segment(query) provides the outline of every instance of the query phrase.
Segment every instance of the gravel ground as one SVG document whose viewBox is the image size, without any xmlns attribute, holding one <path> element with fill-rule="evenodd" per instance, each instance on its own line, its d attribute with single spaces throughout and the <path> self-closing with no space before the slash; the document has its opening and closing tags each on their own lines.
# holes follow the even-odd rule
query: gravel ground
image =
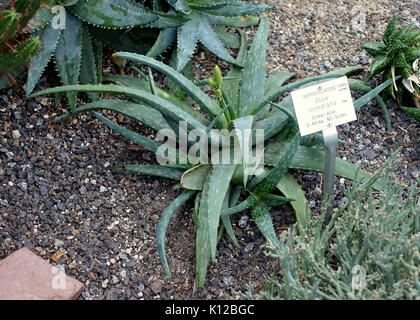
<svg viewBox="0 0 420 320">
<path fill-rule="evenodd" d="M 55 106 L 49 96 L 26 101 L 21 86 L 0 92 L 0 260 L 24 245 L 52 263 L 64 266 L 67 273 L 84 283 L 86 288 L 80 299 L 200 299 L 239 298 L 238 292 L 246 290 L 249 283 L 255 283 L 255 291 L 263 288 L 265 278 L 278 271 L 278 263 L 265 257 L 263 248 L 264 240 L 247 214 L 234 218 L 233 225 L 242 248 L 236 247 L 224 236 L 219 245 L 217 262 L 210 266 L 206 287 L 192 294 L 195 264 L 194 229 L 191 205 L 187 205 L 174 217 L 168 230 L 167 249 L 169 264 L 173 275 L 170 280 L 164 276 L 155 245 L 156 224 L 162 211 L 180 192 L 172 190 L 173 181 L 122 173 L 111 173 L 108 167 L 131 163 L 154 163 L 153 155 L 137 148 L 102 125 L 90 115 L 82 115 L 61 125 L 51 125 L 50 120 L 64 111 Z M 388 22 L 395 13 L 400 13 L 402 25 L 412 22 L 418 23 L 419 4 L 414 1 L 288 1 L 266 15 L 272 17 L 267 63 L 269 73 L 286 69 L 297 73 L 297 79 L 320 74 L 337 67 L 360 64 L 367 68 L 369 57 L 360 49 L 362 42 L 379 40 Z M 385 132 L 385 123 L 378 107 L 371 103 L 358 113 L 358 121 L 339 127 L 339 137 L 349 143 L 339 146 L 339 155 L 353 163 L 362 162 L 367 171 L 374 172 L 389 155 L 389 151 L 403 145 L 404 149 L 398 157 L 400 164 L 397 174 L 398 181 L 405 183 L 420 175 L 420 145 L 414 141 L 419 135 L 419 126 L 389 100 L 394 129 L 390 135 Z M 315 215 L 319 210 L 321 195 L 321 175 L 315 172 L 294 171 L 294 175 L 303 186 Z M 293 211 L 286 205 L 281 211 L 273 212 L 276 230 L 280 234 L 295 222 Z M 357 32 L 351 30 L 352 9 L 355 4 L 364 6 L 366 15 L 366 30 Z M 196 70 L 202 75 L 207 73 L 217 61 L 204 52 L 196 56 Z M 344 201 L 343 191 L 348 182 L 337 179 L 337 207 Z M 44 77 L 38 89 L 49 86 Z M 138 131 L 153 134 L 142 127 L 136 127 Z M 248 32 L 251 38 L 254 30 Z"/>
</svg>

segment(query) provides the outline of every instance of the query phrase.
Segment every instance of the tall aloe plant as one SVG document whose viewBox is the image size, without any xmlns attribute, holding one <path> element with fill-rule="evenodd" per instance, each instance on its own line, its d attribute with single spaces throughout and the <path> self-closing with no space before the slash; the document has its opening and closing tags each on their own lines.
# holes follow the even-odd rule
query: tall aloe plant
<svg viewBox="0 0 420 320">
<path fill-rule="evenodd" d="M 242 164 L 221 164 L 202 161 L 194 164 L 187 156 L 187 164 L 145 165 L 125 165 L 126 170 L 142 174 L 153 175 L 179 181 L 183 191 L 163 212 L 157 228 L 157 244 L 160 257 L 166 274 L 171 276 L 165 253 L 165 235 L 171 217 L 188 199 L 195 198 L 194 220 L 197 224 L 196 239 L 196 273 L 195 288 L 203 286 L 209 261 L 215 259 L 217 244 L 224 229 L 235 245 L 239 246 L 230 221 L 231 215 L 249 209 L 256 224 L 264 236 L 274 245 L 279 243 L 271 218 L 270 208 L 289 202 L 295 211 L 299 227 L 304 229 L 311 217 L 304 193 L 289 171 L 291 168 L 322 171 L 325 155 L 322 149 L 322 136 L 318 134 L 311 138 L 301 137 L 298 131 L 291 99 L 287 97 L 277 104 L 271 102 L 294 89 L 359 71 L 359 67 L 344 68 L 321 76 L 285 84 L 295 74 L 283 71 L 277 72 L 266 79 L 265 60 L 269 21 L 264 17 L 249 51 L 245 35 L 241 32 L 241 46 L 237 59 L 245 68 L 234 66 L 223 79 L 219 69 L 215 68 L 213 78 L 205 80 L 214 92 L 216 100 L 207 95 L 195 84 L 174 69 L 150 57 L 121 51 L 114 56 L 145 65 L 165 75 L 185 91 L 206 115 L 198 111 L 188 102 L 182 102 L 155 85 L 151 77 L 140 78 L 121 75 L 106 76 L 105 80 L 116 83 L 104 85 L 76 85 L 53 88 L 36 93 L 31 97 L 60 92 L 74 92 L 78 91 L 117 94 L 129 97 L 132 101 L 111 99 L 92 102 L 76 109 L 76 113 L 92 110 L 97 118 L 113 130 L 148 150 L 157 153 L 162 143 L 129 130 L 110 120 L 94 110 L 112 110 L 128 116 L 157 131 L 164 129 L 173 129 L 178 132 L 181 121 L 185 123 L 177 138 L 179 146 L 184 132 L 191 133 L 195 129 L 212 139 L 211 129 L 237 129 L 238 141 L 246 129 L 262 129 L 264 136 L 264 170 L 258 176 L 251 176 L 244 168 L 248 164 L 242 156 Z M 371 175 L 338 158 L 336 174 L 346 178 L 359 180 Z M 369 92 L 354 102 L 356 110 L 378 95 L 390 82 Z M 180 159 L 186 159 L 185 150 L 173 146 L 171 151 Z M 67 113 L 54 121 L 62 121 L 73 114 Z M 247 146 L 240 143 L 241 155 Z"/>
</svg>

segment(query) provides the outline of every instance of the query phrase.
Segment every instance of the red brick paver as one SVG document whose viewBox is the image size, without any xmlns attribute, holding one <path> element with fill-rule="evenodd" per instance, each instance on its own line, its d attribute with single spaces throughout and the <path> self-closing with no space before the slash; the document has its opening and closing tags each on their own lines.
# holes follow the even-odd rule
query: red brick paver
<svg viewBox="0 0 420 320">
<path fill-rule="evenodd" d="M 36 255 L 26 248 L 21 248 L 0 262 L 0 300 L 73 300 L 78 298 L 84 288 L 82 283 L 66 275 L 49 263 Z"/>
</svg>

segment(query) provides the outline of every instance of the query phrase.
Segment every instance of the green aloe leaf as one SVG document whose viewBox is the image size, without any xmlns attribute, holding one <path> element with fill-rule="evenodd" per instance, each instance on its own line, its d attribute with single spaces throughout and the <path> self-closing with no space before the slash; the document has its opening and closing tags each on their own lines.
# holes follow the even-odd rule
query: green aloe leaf
<svg viewBox="0 0 420 320">
<path fill-rule="evenodd" d="M 241 87 L 241 96 L 240 94 L 241 103 L 240 114 L 245 115 L 256 114 L 251 111 L 253 111 L 253 107 L 261 104 L 264 98 L 265 69 L 266 53 L 266 44 L 268 36 L 268 28 L 269 20 L 266 18 L 262 18 L 256 35 L 248 54 L 244 69 Z"/>
<path fill-rule="evenodd" d="M 215 26 L 214 25 L 213 30 L 222 43 L 224 47 L 228 48 L 239 49 L 241 44 L 241 39 L 239 34 L 235 32 L 228 31 L 225 27 L 221 26 Z"/>
<path fill-rule="evenodd" d="M 375 98 L 378 94 L 389 86 L 392 85 L 392 79 L 386 81 L 374 89 L 370 91 L 355 101 L 353 102 L 355 110 L 358 111 L 361 107 L 365 105 L 370 101 Z M 397 76 L 396 79 L 397 80 L 401 78 L 401 76 Z"/>
<path fill-rule="evenodd" d="M 30 59 L 29 66 L 28 77 L 26 85 L 26 94 L 29 95 L 33 90 L 40 78 L 47 65 L 50 60 L 52 55 L 56 48 L 60 34 L 61 29 L 56 29 L 52 28 L 51 24 L 48 24 L 45 29 L 41 32 L 40 37 L 40 41 L 44 44 L 38 54 Z"/>
<path fill-rule="evenodd" d="M 384 116 L 386 123 L 388 133 L 392 132 L 392 128 L 389 113 L 388 108 L 384 101 L 380 95 L 376 95 L 375 99 L 380 107 Z M 366 85 L 363 81 L 356 79 L 348 79 L 349 86 L 351 90 L 358 90 L 364 93 L 369 93 L 372 89 L 370 86 Z"/>
<path fill-rule="evenodd" d="M 211 165 L 207 164 L 203 164 L 194 167 L 184 172 L 181 179 L 181 184 L 184 189 L 195 190 L 202 190 L 207 177 L 211 169 Z"/>
<path fill-rule="evenodd" d="M 79 80 L 80 84 L 98 84 L 97 74 L 96 61 L 93 49 L 90 35 L 86 26 L 82 26 L 82 43 L 81 66 Z M 88 95 L 92 102 L 99 99 L 99 93 L 89 93 Z"/>
<path fill-rule="evenodd" d="M 217 236 L 217 230 L 219 225 L 220 215 L 222 208 L 223 200 L 228 190 L 230 182 L 237 165 L 231 165 L 219 164 L 217 165 L 213 165 L 212 169 L 210 173 L 209 185 L 207 201 L 208 201 L 207 211 L 206 215 L 208 220 L 209 239 L 212 259 L 214 261 L 216 256 Z"/>
<path fill-rule="evenodd" d="M 232 106 L 236 111 L 239 107 L 239 89 L 242 78 L 243 71 L 241 67 L 233 66 L 226 76 L 221 86 L 221 90 L 227 95 L 230 101 L 234 105 Z M 237 56 L 237 60 L 240 65 L 244 64 L 246 60 L 248 42 L 244 33 L 240 32 L 241 45 Z"/>
<path fill-rule="evenodd" d="M 143 54 L 147 53 L 153 45 L 153 43 L 150 39 L 146 41 L 139 40 L 133 30 L 126 32 L 122 32 L 119 30 L 108 29 L 104 29 L 99 27 L 90 26 L 90 32 L 93 38 L 101 42 L 108 47 L 115 50 L 120 51 L 128 51 L 135 52 Z"/>
<path fill-rule="evenodd" d="M 210 204 L 208 200 L 209 194 L 210 183 L 211 175 L 210 171 L 206 178 L 201 196 L 197 219 L 196 244 L 196 275 L 194 283 L 194 290 L 199 287 L 203 286 L 205 282 L 205 277 L 206 275 L 211 253 L 209 229 L 208 212 Z"/>
<path fill-rule="evenodd" d="M 385 47 L 384 47 L 383 43 L 379 42 L 367 42 L 363 44 L 363 48 L 370 54 L 373 56 L 375 56 L 380 55 L 383 51 Z"/>
<path fill-rule="evenodd" d="M 71 14 L 67 13 L 66 16 L 66 29 L 63 30 L 63 33 L 59 40 L 55 53 L 55 57 L 56 67 L 61 80 L 64 85 L 74 85 L 78 83 L 81 62 L 82 48 L 82 25 L 80 21 Z M 75 91 L 66 93 L 71 110 L 74 111 L 76 107 L 77 100 Z"/>
<path fill-rule="evenodd" d="M 166 75 L 173 81 L 183 90 L 205 111 L 211 116 L 216 116 L 221 110 L 217 103 L 214 101 L 192 82 L 185 77 L 168 66 L 149 57 L 144 56 L 136 54 L 125 52 L 117 52 L 114 56 L 147 65 Z M 225 127 L 227 123 L 226 119 L 222 117 L 220 120 L 221 127 Z"/>
<path fill-rule="evenodd" d="M 221 59 L 229 63 L 236 65 L 238 64 L 236 60 L 228 53 L 221 41 L 213 30 L 211 25 L 205 17 L 201 17 L 199 23 L 199 41 L 211 52 Z"/>
<path fill-rule="evenodd" d="M 286 197 L 290 197 L 294 198 L 294 201 L 289 202 L 293 208 L 295 212 L 298 223 L 300 227 L 304 228 L 308 225 L 310 217 L 310 211 L 308 206 L 308 202 L 303 191 L 300 186 L 294 178 L 289 172 L 286 172 L 282 178 L 276 186 Z"/>
<path fill-rule="evenodd" d="M 230 216 L 226 215 L 221 215 L 220 219 L 221 217 L 222 224 L 226 231 L 229 237 L 232 241 L 236 247 L 240 247 L 240 246 L 235 234 L 231 223 Z M 235 202 L 237 201 L 236 199 L 232 199 L 232 198 L 236 198 L 236 194 L 230 195 L 235 192 L 236 188 L 232 190 L 228 191 L 225 197 L 222 207 L 222 211 L 228 208 L 231 201 L 231 200 Z"/>
<path fill-rule="evenodd" d="M 334 78 L 337 78 L 341 76 L 348 75 L 354 73 L 359 72 L 364 69 L 359 66 L 354 66 L 335 70 L 326 74 L 309 78 L 294 82 L 295 83 L 290 83 L 279 88 L 268 95 L 265 95 L 262 103 L 254 108 L 254 114 L 260 110 L 266 105 L 266 101 L 272 101 L 276 99 L 284 94 L 293 90 L 297 88 L 305 86 L 315 82 L 322 81 Z"/>
<path fill-rule="evenodd" d="M 177 51 L 177 56 L 176 71 L 182 71 L 190 60 L 195 50 L 196 45 L 199 38 L 200 18 L 198 14 L 190 14 L 190 20 L 181 27 L 178 28 Z"/>
<path fill-rule="evenodd" d="M 157 131 L 164 129 L 169 129 L 171 128 L 159 111 L 141 104 L 135 103 L 129 101 L 121 100 L 101 100 L 99 101 L 95 101 L 84 105 L 76 109 L 74 113 L 68 113 L 54 119 L 54 123 L 60 122 L 76 114 L 90 110 L 99 110 L 103 109 L 115 111 L 130 117 L 136 120 Z"/>
<path fill-rule="evenodd" d="M 200 8 L 200 11 L 213 15 L 218 16 L 224 16 L 228 17 L 237 16 L 247 16 L 270 10 L 274 8 L 275 6 L 267 4 L 255 4 L 247 2 L 235 1 L 231 1 L 229 5 L 226 5 L 220 8 L 206 8 L 204 7 Z"/>
<path fill-rule="evenodd" d="M 209 120 L 205 118 L 205 116 L 193 108 L 189 105 L 181 101 L 172 95 L 156 86 L 156 91 L 158 95 L 162 98 L 167 100 L 192 116 L 199 121 L 205 125 L 210 124 Z M 104 77 L 104 81 L 109 81 L 113 82 L 134 88 L 141 89 L 151 93 L 149 83 L 146 79 L 143 79 L 126 75 L 108 75 Z"/>
<path fill-rule="evenodd" d="M 251 140 L 251 129 L 253 125 L 255 117 L 253 116 L 248 116 L 244 117 L 238 118 L 232 121 L 237 133 L 236 135 L 238 139 L 241 151 L 242 167 L 244 171 L 243 176 L 243 186 L 246 186 L 248 178 L 248 175 L 246 174 L 247 170 L 244 170 L 249 167 L 253 167 L 258 164 L 249 163 L 249 152 L 251 152 L 250 148 L 252 140 Z M 246 136 L 247 132 L 250 133 Z"/>
<path fill-rule="evenodd" d="M 124 168 L 126 171 L 135 172 L 143 175 L 147 175 L 160 177 L 175 180 L 180 180 L 183 173 L 183 170 L 177 169 L 178 168 L 165 167 L 161 165 L 158 165 L 146 164 L 144 165 L 125 165 Z"/>
<path fill-rule="evenodd" d="M 405 107 L 401 106 L 401 108 L 411 116 L 418 121 L 420 121 L 420 110 L 419 108 L 415 108 Z"/>
<path fill-rule="evenodd" d="M 371 78 L 379 73 L 384 70 L 386 66 L 390 63 L 390 60 L 388 56 L 384 55 L 379 55 L 372 61 L 369 73 L 367 77 L 366 81 L 369 81 Z"/>
<path fill-rule="evenodd" d="M 275 232 L 270 213 L 266 201 L 257 201 L 251 208 L 251 214 L 254 221 L 261 232 L 264 236 L 271 244 L 280 245 L 280 243 Z"/>
<path fill-rule="evenodd" d="M 154 45 L 153 46 L 146 55 L 151 57 L 155 57 L 161 54 L 165 51 L 176 41 L 177 33 L 177 29 L 175 28 L 168 28 L 161 31 L 160 32 L 158 37 Z"/>
<path fill-rule="evenodd" d="M 397 15 L 393 17 L 393 18 L 388 25 L 385 31 L 384 38 L 383 36 L 383 40 L 385 43 L 389 43 L 392 41 L 393 35 L 394 35 L 396 31 L 396 28 L 398 17 Z"/>
<path fill-rule="evenodd" d="M 187 0 L 168 0 L 168 3 L 174 7 L 176 11 L 181 12 L 187 14 L 191 13 L 191 10 L 187 2 Z"/>
<path fill-rule="evenodd" d="M 325 156 L 325 152 L 304 146 L 300 145 L 297 150 L 293 159 L 289 166 L 290 168 L 306 170 L 313 170 L 323 172 L 324 170 Z M 359 181 L 362 179 L 367 179 L 372 178 L 370 174 L 363 170 L 358 170 L 358 167 L 350 163 L 339 158 L 336 158 L 336 175 L 347 179 Z M 267 165 L 275 165 L 287 149 L 289 143 L 285 141 L 278 141 L 274 140 L 266 144 L 264 160 Z M 381 191 L 382 188 L 380 183 L 376 183 L 373 187 L 377 190 Z"/>
<path fill-rule="evenodd" d="M 128 1 L 106 0 L 90 0 L 88 1 L 79 1 L 76 5 L 69 7 L 70 11 L 84 21 L 94 25 L 109 28 L 129 28 L 135 26 L 139 26 L 148 24 L 157 19 L 157 15 L 148 10 L 142 5 L 135 2 Z"/>
<path fill-rule="evenodd" d="M 287 171 L 298 149 L 299 144 L 301 138 L 298 132 L 291 140 L 281 157 L 277 157 L 278 160 L 273 169 L 269 171 L 262 181 L 255 185 L 253 189 L 253 193 L 257 194 L 269 192 L 274 189 L 279 182 Z"/>
<path fill-rule="evenodd" d="M 109 93 L 125 95 L 134 99 L 138 99 L 148 105 L 156 109 L 168 117 L 177 121 L 185 121 L 194 128 L 202 130 L 205 132 L 206 126 L 175 105 L 166 100 L 142 90 L 139 90 L 134 88 L 116 85 L 103 85 L 79 85 L 65 86 L 48 89 L 33 94 L 28 97 L 34 97 L 46 94 L 61 92 L 73 92 L 75 91 L 90 92 Z"/>
<path fill-rule="evenodd" d="M 184 190 L 182 194 L 175 199 L 165 210 L 162 214 L 157 227 L 157 231 L 156 235 L 157 245 L 159 256 L 165 272 L 168 277 L 172 276 L 171 275 L 168 264 L 165 252 L 165 245 L 166 231 L 169 224 L 170 220 L 174 213 L 192 197 L 195 193 L 194 191 Z"/>
<path fill-rule="evenodd" d="M 154 153 L 156 153 L 161 144 L 154 140 L 152 140 L 139 134 L 129 130 L 119 125 L 108 119 L 99 113 L 94 112 L 95 116 L 107 126 L 111 129 L 125 137 L 134 143 L 137 144 Z"/>
<path fill-rule="evenodd" d="M 282 87 L 284 83 L 292 78 L 297 74 L 286 71 L 278 71 L 273 74 L 269 76 L 265 83 L 265 88 L 264 93 L 266 96 L 270 96 L 275 93 L 278 89 Z"/>
<path fill-rule="evenodd" d="M 209 15 L 206 15 L 207 18 L 210 24 L 213 25 L 231 27 L 244 28 L 258 25 L 260 21 L 259 17 L 250 16 L 234 17 L 225 17 Z"/>
</svg>

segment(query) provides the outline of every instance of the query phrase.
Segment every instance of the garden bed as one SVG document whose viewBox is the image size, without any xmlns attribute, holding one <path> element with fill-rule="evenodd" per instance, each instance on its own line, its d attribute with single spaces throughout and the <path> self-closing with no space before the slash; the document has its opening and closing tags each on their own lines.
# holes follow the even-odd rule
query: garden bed
<svg viewBox="0 0 420 320">
<path fill-rule="evenodd" d="M 55 106 L 52 96 L 26 100 L 21 81 L 18 85 L 0 93 L 0 260 L 24 245 L 52 263 L 65 266 L 66 273 L 87 285 L 80 299 L 204 299 L 239 298 L 238 292 L 246 292 L 248 284 L 255 283 L 256 292 L 264 287 L 265 278 L 278 272 L 278 262 L 265 256 L 261 246 L 266 242 L 247 214 L 241 218 L 232 218 L 232 224 L 242 248 L 237 249 L 225 235 L 219 243 L 216 263 L 210 265 L 205 287 L 192 292 L 195 272 L 195 226 L 193 222 L 193 204 L 185 205 L 171 221 L 167 234 L 167 256 L 173 278 L 166 278 L 158 256 L 155 240 L 156 226 L 161 213 L 178 194 L 169 180 L 127 173 L 111 173 L 109 167 L 130 163 L 155 163 L 154 155 L 140 149 L 110 130 L 89 114 L 83 114 L 56 126 L 50 124 L 54 117 L 63 113 L 64 109 Z M 369 57 L 361 47 L 365 41 L 379 41 L 387 24 L 394 14 L 401 14 L 400 24 L 417 23 L 419 5 L 413 1 L 358 1 L 366 10 L 366 31 L 352 32 L 351 1 L 295 1 L 291 4 L 281 4 L 278 9 L 263 14 L 272 18 L 269 36 L 267 66 L 269 74 L 280 69 L 296 72 L 298 79 L 323 73 L 336 68 L 359 64 L 368 69 Z M 391 101 L 387 101 L 394 130 L 387 134 L 383 115 L 376 103 L 370 103 L 358 112 L 358 121 L 339 127 L 339 137 L 348 143 L 339 147 L 339 155 L 353 163 L 363 162 L 363 168 L 372 173 L 387 159 L 391 150 L 404 146 L 398 157 L 397 181 L 404 184 L 419 176 L 420 162 L 419 125 Z M 293 171 L 306 194 L 313 215 L 320 212 L 322 174 L 314 172 Z M 295 222 L 295 214 L 289 206 L 273 212 L 274 225 L 278 236 Z M 211 71 L 215 63 L 226 66 L 207 53 L 199 52 L 195 59 L 195 68 L 198 76 L 203 77 Z M 336 179 L 336 207 L 345 201 L 343 193 L 348 181 Z M 44 77 L 35 91 L 51 86 L 49 77 Z M 140 131 L 151 134 L 147 129 L 139 127 Z M 254 30 L 247 30 L 251 38 Z"/>
</svg>

